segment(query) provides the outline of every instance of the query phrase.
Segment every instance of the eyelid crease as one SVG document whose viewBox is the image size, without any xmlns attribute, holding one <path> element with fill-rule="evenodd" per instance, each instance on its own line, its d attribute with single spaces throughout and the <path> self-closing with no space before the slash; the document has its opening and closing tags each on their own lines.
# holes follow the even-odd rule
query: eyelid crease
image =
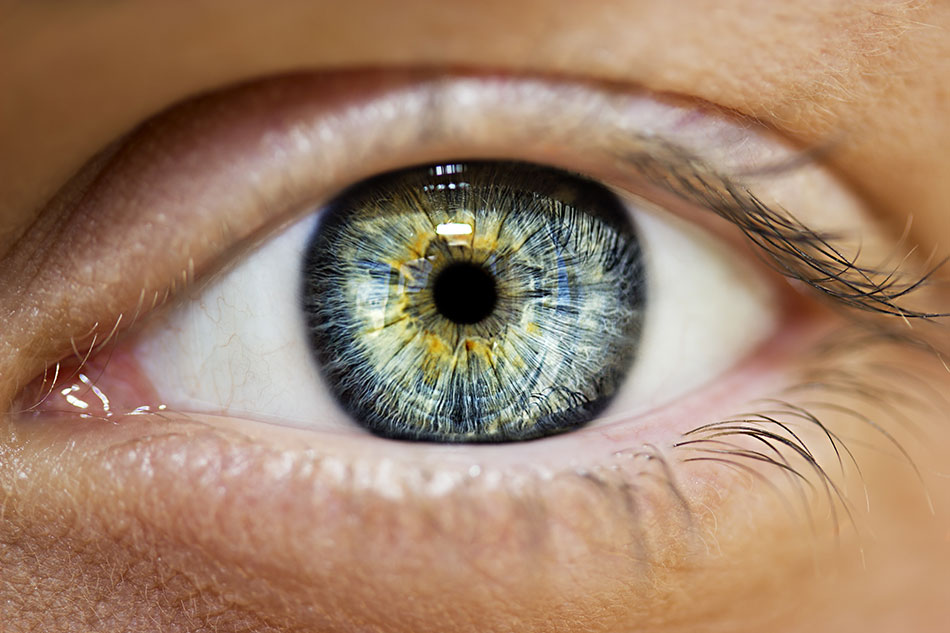
<svg viewBox="0 0 950 633">
<path fill-rule="evenodd" d="M 865 308 L 931 318 L 938 313 L 905 309 L 898 304 L 923 281 L 898 283 L 882 271 L 883 281 L 870 281 L 873 269 L 855 266 L 828 244 L 829 237 L 770 209 L 716 166 L 679 145 L 680 141 L 742 146 L 751 132 L 714 119 L 712 139 L 696 139 L 706 123 L 706 107 L 671 107 L 657 100 L 580 82 L 535 78 L 468 75 L 446 78 L 427 72 L 413 73 L 346 73 L 273 79 L 188 102 L 149 122 L 126 140 L 76 204 L 41 218 L 61 238 L 39 246 L 31 232 L 0 263 L 2 274 L 11 278 L 0 301 L 13 315 L 11 322 L 33 334 L 19 349 L 2 349 L 8 365 L 0 374 L 10 373 L 28 357 L 33 364 L 22 371 L 22 383 L 74 349 L 80 352 L 99 344 L 118 321 L 121 333 L 197 278 L 207 278 L 237 252 L 258 243 L 267 234 L 353 180 L 410 162 L 458 156 L 460 144 L 479 157 L 535 160 L 597 176 L 599 154 L 616 160 L 617 180 L 643 182 L 714 210 L 775 255 L 786 271 L 842 302 Z M 655 118 L 675 132 L 665 139 L 663 132 L 639 133 L 628 118 Z M 16 273 L 30 266 L 38 272 L 26 287 Z M 29 258 L 41 251 L 47 266 L 39 267 Z M 9 402 L 14 393 L 0 394 L 0 402 Z M 524 138 L 524 148 L 517 148 L 516 134 Z M 727 151 L 717 146 L 714 153 L 721 159 Z M 452 139 L 442 147 L 437 135 Z M 428 143 L 429 150 L 407 150 Z M 69 198 L 69 185 L 60 194 Z"/>
</svg>

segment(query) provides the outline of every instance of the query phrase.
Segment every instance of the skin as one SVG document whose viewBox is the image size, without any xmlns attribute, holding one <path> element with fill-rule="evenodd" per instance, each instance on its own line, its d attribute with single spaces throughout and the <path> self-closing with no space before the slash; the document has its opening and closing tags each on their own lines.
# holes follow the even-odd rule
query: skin
<svg viewBox="0 0 950 633">
<path fill-rule="evenodd" d="M 778 498 L 757 478 L 688 468 L 676 472 L 698 525 L 683 527 L 674 497 L 646 487 L 636 539 L 614 509 L 621 499 L 592 495 L 577 479 L 558 479 L 536 496 L 515 481 L 500 488 L 478 482 L 444 501 L 423 485 L 405 484 L 402 497 L 337 479 L 327 459 L 314 461 L 304 447 L 313 441 L 301 430 L 270 431 L 250 422 L 196 424 L 172 417 L 156 434 L 152 420 L 105 428 L 74 425 L 25 426 L 8 417 L 0 437 L 0 630 L 603 631 L 938 631 L 948 617 L 950 482 L 939 473 L 950 457 L 950 438 L 939 406 L 915 414 L 925 442 L 906 429 L 892 432 L 910 447 L 924 481 L 874 450 L 861 451 L 862 475 L 875 504 L 835 538 L 833 519 L 819 501 L 809 501 L 813 516 L 783 508 L 792 484 L 777 477 Z M 0 310 L 13 316 L 0 334 L 0 402 L 10 409 L 18 391 L 69 350 L 62 329 L 95 323 L 94 308 L 107 301 L 88 285 L 90 301 L 65 304 L 55 288 L 58 260 L 35 267 L 10 265 L 25 252 L 55 243 L 54 252 L 77 253 L 76 270 L 96 236 L 37 232 L 52 215 L 47 202 L 91 157 L 135 125 L 187 97 L 244 81 L 298 70 L 460 68 L 577 77 L 702 100 L 763 122 L 802 146 L 834 144 L 823 164 L 864 201 L 871 216 L 897 238 L 912 216 L 908 242 L 943 256 L 950 237 L 950 118 L 950 5 L 937 2 L 652 2 L 625 0 L 574 3 L 510 2 L 277 2 L 268 4 L 208 0 L 200 3 L 8 2 L 0 10 L 0 81 L 6 96 L 0 104 Z M 389 452 L 381 441 L 357 437 L 335 441 L 333 458 L 349 464 L 379 464 Z M 940 391 L 950 380 L 932 357 L 901 349 L 898 359 Z M 540 500 L 550 530 L 540 546 L 528 502 Z M 497 464 L 541 458 L 542 449 L 512 456 L 496 451 Z M 631 542 L 657 553 L 638 568 Z M 420 447 L 401 453 L 400 464 L 429 459 Z M 27 302 L 40 310 L 36 319 L 17 312 Z M 688 406 L 713 408 L 698 396 Z M 307 100 L 332 99 L 315 90 Z M 840 485 L 860 482 L 852 473 Z"/>
</svg>

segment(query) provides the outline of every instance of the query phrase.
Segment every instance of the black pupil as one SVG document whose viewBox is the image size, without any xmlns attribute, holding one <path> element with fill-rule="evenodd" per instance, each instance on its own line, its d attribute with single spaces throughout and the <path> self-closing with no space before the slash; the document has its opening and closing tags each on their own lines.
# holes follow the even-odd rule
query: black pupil
<svg viewBox="0 0 950 633">
<path fill-rule="evenodd" d="M 497 296 L 495 280 L 491 273 L 480 266 L 462 262 L 449 265 L 438 274 L 433 285 L 433 297 L 437 309 L 444 317 L 458 324 L 472 324 L 480 322 L 491 314 L 496 304 Z"/>
</svg>

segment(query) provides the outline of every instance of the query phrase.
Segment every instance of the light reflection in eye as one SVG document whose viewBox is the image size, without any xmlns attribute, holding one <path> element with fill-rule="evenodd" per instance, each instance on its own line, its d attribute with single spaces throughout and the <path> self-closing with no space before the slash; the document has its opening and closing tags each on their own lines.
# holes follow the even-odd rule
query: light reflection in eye
<svg viewBox="0 0 950 633">
<path fill-rule="evenodd" d="M 436 234 L 443 236 L 453 236 L 470 235 L 473 231 L 471 224 L 463 223 L 449 222 L 438 224 L 436 228 Z"/>
<path fill-rule="evenodd" d="M 69 404 L 79 409 L 84 410 L 88 408 L 89 404 L 73 394 L 81 388 L 77 385 L 73 385 L 71 386 L 60 390 L 60 394 L 64 397 Z M 82 379 L 86 377 L 82 374 L 80 374 L 80 381 L 86 382 Z"/>
<path fill-rule="evenodd" d="M 80 372 L 77 377 L 80 384 L 74 384 L 59 390 L 60 395 L 63 396 L 67 403 L 78 409 L 85 411 L 90 407 L 89 403 L 77 395 L 77 391 L 84 395 L 89 392 L 96 398 L 98 398 L 102 415 L 108 417 L 112 414 L 111 404 L 105 393 L 84 373 Z M 82 386 L 87 387 L 84 390 Z"/>
</svg>

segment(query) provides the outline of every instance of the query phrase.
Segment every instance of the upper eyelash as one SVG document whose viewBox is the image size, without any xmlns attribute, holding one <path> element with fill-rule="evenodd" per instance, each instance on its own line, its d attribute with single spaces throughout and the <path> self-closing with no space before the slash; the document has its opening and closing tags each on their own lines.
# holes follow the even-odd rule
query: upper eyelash
<svg viewBox="0 0 950 633">
<path fill-rule="evenodd" d="M 620 159 L 648 178 L 650 183 L 709 210 L 738 227 L 745 237 L 768 255 L 774 267 L 786 277 L 803 283 L 827 296 L 841 305 L 869 312 L 909 319 L 929 320 L 947 316 L 949 313 L 915 309 L 906 305 L 908 297 L 925 286 L 950 258 L 945 258 L 918 275 L 908 276 L 903 269 L 903 262 L 893 266 L 871 267 L 857 261 L 858 254 L 848 257 L 836 243 L 840 236 L 811 229 L 784 209 L 770 207 L 759 199 L 749 188 L 718 172 L 701 160 L 675 145 L 650 139 L 651 150 L 622 155 Z"/>
</svg>

